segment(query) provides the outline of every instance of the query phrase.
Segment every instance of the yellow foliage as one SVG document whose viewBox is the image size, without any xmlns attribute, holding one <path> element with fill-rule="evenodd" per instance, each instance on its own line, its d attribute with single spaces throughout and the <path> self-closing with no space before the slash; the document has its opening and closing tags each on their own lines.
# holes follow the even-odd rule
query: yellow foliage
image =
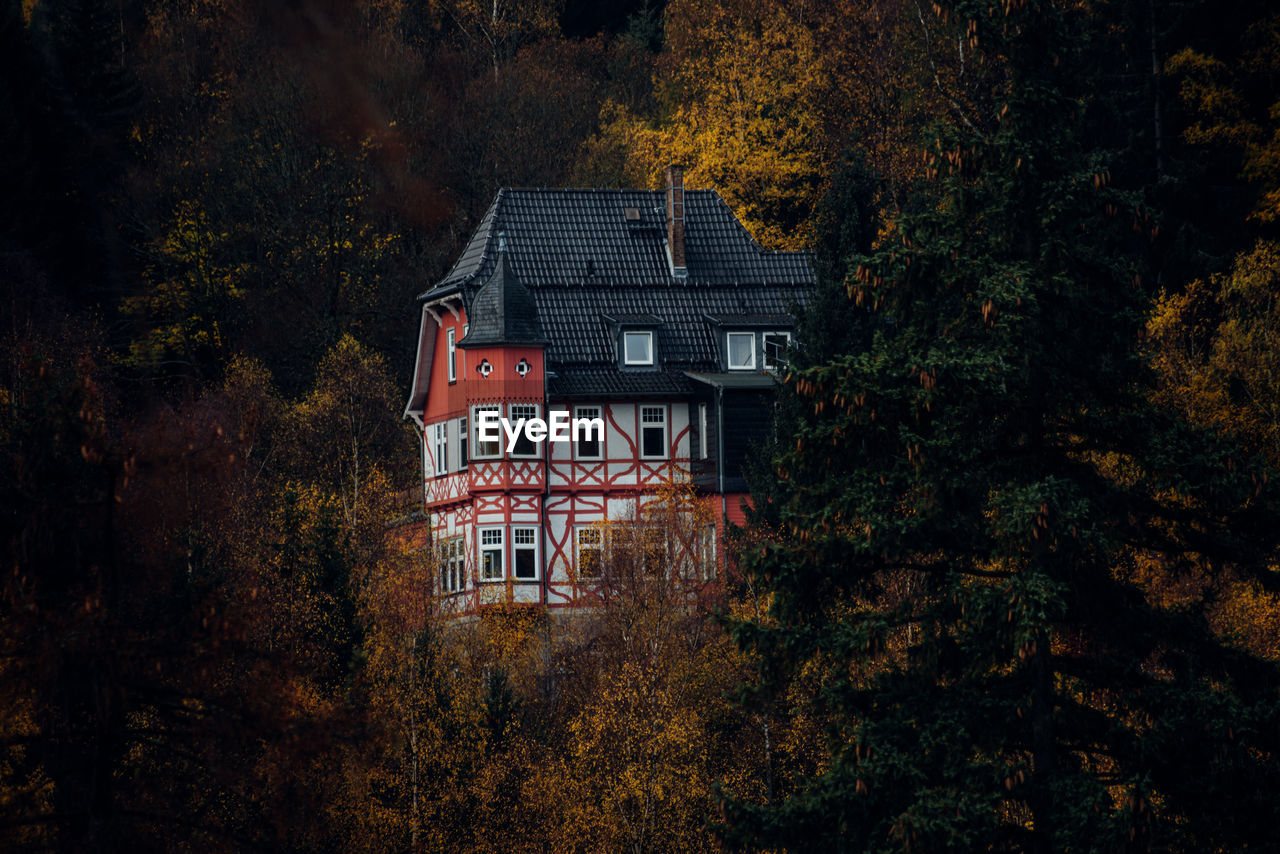
<svg viewBox="0 0 1280 854">
<path fill-rule="evenodd" d="M 390 476 L 383 466 L 388 462 L 401 464 L 399 471 L 411 471 L 413 432 L 396 414 L 400 398 L 383 357 L 370 351 L 349 335 L 344 335 L 322 358 L 312 390 L 284 412 L 281 433 L 285 469 L 297 475 L 323 484 L 338 500 L 347 525 L 367 531 L 381 522 L 381 514 L 375 511 L 390 498 Z"/>
<path fill-rule="evenodd" d="M 1192 282 L 1182 293 L 1160 295 L 1148 323 L 1152 362 L 1159 378 L 1155 398 L 1190 421 L 1230 435 L 1247 449 L 1264 456 L 1274 471 L 1280 463 L 1280 243 L 1261 241 L 1237 258 L 1229 273 Z M 1203 574 L 1175 573 L 1158 559 L 1141 555 L 1135 557 L 1138 581 L 1157 604 L 1172 608 L 1209 599 L 1208 615 L 1215 632 L 1256 654 L 1273 659 L 1280 655 L 1276 628 L 1280 627 L 1280 598 L 1228 573 L 1212 578 Z M 1182 563 L 1194 566 L 1200 558 L 1190 553 L 1182 556 Z"/>
<path fill-rule="evenodd" d="M 699 32 L 700 42 L 683 53 L 669 84 L 682 94 L 671 113 L 656 121 L 635 116 L 617 104 L 607 104 L 602 114 L 603 138 L 627 139 L 626 180 L 631 185 L 661 188 L 663 169 L 672 162 L 685 165 L 687 187 L 717 189 L 750 232 L 767 248 L 794 249 L 805 245 L 807 221 L 782 216 L 787 209 L 812 198 L 823 177 L 821 136 L 816 103 L 829 84 L 811 32 L 775 8 L 758 33 L 744 22 L 721 19 L 719 28 Z M 668 9 L 673 20 L 680 10 Z"/>
<path fill-rule="evenodd" d="M 1188 416 L 1193 422 L 1210 425 L 1237 436 L 1248 448 L 1265 454 L 1272 466 L 1280 467 L 1280 295 L 1280 244 L 1262 240 L 1252 250 L 1240 255 L 1229 274 L 1214 277 L 1210 282 L 1195 281 L 1181 294 L 1163 294 L 1157 302 L 1148 326 L 1153 343 L 1152 360 L 1161 378 L 1158 399 Z"/>
<path fill-rule="evenodd" d="M 357 584 L 363 633 L 363 689 L 371 735 L 358 748 L 343 753 L 333 821 L 376 850 L 571 851 L 713 850 L 718 846 L 707 820 L 716 810 L 715 782 L 722 781 L 742 797 L 765 799 L 770 766 L 781 776 L 801 762 L 812 768 L 820 726 L 801 714 L 783 722 L 766 710 L 744 711 L 731 697 L 736 686 L 752 678 L 749 662 L 707 611 L 718 603 L 742 609 L 717 578 L 708 581 L 696 550 L 713 511 L 687 484 L 671 483 L 646 500 L 635 519 L 613 522 L 609 559 L 618 571 L 601 577 L 610 590 L 597 607 L 569 615 L 550 615 L 541 609 L 502 604 L 485 607 L 476 618 L 449 617 L 430 594 L 438 568 L 432 550 L 416 550 L 412 536 L 389 536 L 375 560 L 359 571 Z M 804 687 L 792 700 L 805 709 Z"/>
<path fill-rule="evenodd" d="M 915 142 L 920 125 L 938 115 L 941 94 L 909 80 L 918 29 L 901 8 L 876 4 L 814 6 L 801 10 L 780 0 L 674 0 L 666 6 L 668 52 L 659 59 L 653 82 L 657 106 L 641 115 L 614 101 L 603 104 L 599 133 L 587 141 L 580 156 L 579 179 L 588 182 L 607 176 L 629 186 L 662 188 L 664 167 L 671 162 L 685 166 L 686 187 L 716 189 L 751 233 L 768 249 L 798 249 L 809 244 L 815 211 L 845 149 L 857 144 L 876 171 L 891 182 L 902 182 L 922 173 Z"/>
</svg>

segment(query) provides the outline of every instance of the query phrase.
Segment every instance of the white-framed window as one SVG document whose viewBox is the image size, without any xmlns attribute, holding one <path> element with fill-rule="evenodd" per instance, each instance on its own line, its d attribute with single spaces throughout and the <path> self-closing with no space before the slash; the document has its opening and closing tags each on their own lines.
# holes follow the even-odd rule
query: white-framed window
<svg viewBox="0 0 1280 854">
<path fill-rule="evenodd" d="M 502 528 L 483 528 L 479 530 L 480 542 L 479 556 L 480 574 L 480 581 L 498 581 L 504 579 L 504 532 Z"/>
<path fill-rule="evenodd" d="M 501 457 L 503 444 L 503 433 L 499 417 L 501 413 L 501 406 L 494 404 L 478 405 L 472 408 L 472 421 L 475 438 L 472 451 L 474 459 L 492 459 Z M 493 412 L 493 417 L 489 418 L 491 425 L 491 436 L 495 429 L 499 439 L 492 441 L 481 441 L 479 430 L 480 412 Z"/>
<path fill-rule="evenodd" d="M 576 551 L 577 559 L 577 570 L 579 577 L 596 578 L 601 575 L 603 560 L 603 532 L 599 526 L 581 526 L 576 529 L 577 547 Z"/>
<path fill-rule="evenodd" d="M 447 458 L 447 421 L 433 425 L 433 460 L 435 468 L 435 475 L 439 476 L 447 473 L 448 469 Z"/>
<path fill-rule="evenodd" d="M 633 366 L 654 365 L 653 331 L 645 331 L 624 331 L 623 336 L 623 365 Z"/>
<path fill-rule="evenodd" d="M 468 421 L 467 417 L 463 416 L 458 421 L 458 430 L 459 468 L 462 469 L 466 468 L 468 464 L 468 448 L 469 444 Z"/>
<path fill-rule="evenodd" d="M 791 333 L 783 331 L 777 332 L 766 332 L 762 334 L 763 365 L 765 369 L 774 370 L 786 367 L 787 363 L 786 355 L 791 339 Z"/>
<path fill-rule="evenodd" d="M 599 460 L 603 458 L 604 443 L 602 435 L 597 431 L 587 429 L 585 425 L 577 435 L 579 437 L 575 443 L 575 458 L 579 460 Z M 574 410 L 574 422 L 584 419 L 602 419 L 602 408 L 598 406 L 576 406 Z"/>
<path fill-rule="evenodd" d="M 539 417 L 539 406 L 535 404 L 511 404 L 509 408 L 509 418 L 513 429 L 522 419 L 527 423 L 520 428 L 511 456 L 525 458 L 533 458 L 538 456 L 539 444 L 530 439 L 527 432 L 528 422 L 535 418 Z M 504 445 L 506 440 L 504 432 Z"/>
<path fill-rule="evenodd" d="M 461 536 L 455 536 L 442 540 L 439 544 L 438 551 L 442 593 L 456 593 L 465 589 L 465 554 L 464 541 Z"/>
<path fill-rule="evenodd" d="M 726 336 L 727 342 L 727 365 L 730 370 L 754 370 L 756 365 L 755 350 L 755 334 L 751 332 L 728 332 Z"/>
<path fill-rule="evenodd" d="M 456 327 L 450 327 L 446 333 L 447 357 L 447 373 L 449 382 L 455 382 L 457 378 L 456 353 Z"/>
<path fill-rule="evenodd" d="M 513 527 L 512 531 L 513 547 L 513 572 L 516 580 L 536 580 L 538 576 L 538 529 L 534 527 Z"/>
<path fill-rule="evenodd" d="M 640 450 L 642 459 L 666 459 L 668 452 L 667 427 L 667 406 L 640 406 Z"/>
<path fill-rule="evenodd" d="M 701 401 L 698 405 L 698 459 L 708 459 L 708 404 Z"/>
</svg>

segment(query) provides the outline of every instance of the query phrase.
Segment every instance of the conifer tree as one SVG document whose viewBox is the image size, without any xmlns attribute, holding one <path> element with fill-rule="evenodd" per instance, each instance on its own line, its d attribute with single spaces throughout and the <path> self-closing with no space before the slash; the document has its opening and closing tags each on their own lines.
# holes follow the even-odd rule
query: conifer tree
<svg viewBox="0 0 1280 854">
<path fill-rule="evenodd" d="M 940 10 L 993 80 L 985 109 L 938 130 L 929 152 L 931 178 L 913 210 L 897 217 L 872 251 L 853 258 L 844 283 L 848 317 L 867 325 L 867 347 L 797 363 L 787 385 L 792 423 L 780 425 L 775 489 L 761 500 L 744 567 L 775 595 L 768 621 L 737 626 L 738 638 L 759 651 L 771 679 L 820 674 L 820 701 L 829 719 L 827 767 L 774 805 L 729 804 L 728 828 L 742 842 L 821 851 L 1255 850 L 1268 847 L 1280 807 L 1269 792 L 1280 777 L 1277 670 L 1216 638 L 1197 608 L 1171 608 L 1153 578 L 1172 578 L 1208 595 L 1219 573 L 1242 573 L 1276 585 L 1277 497 L 1262 466 L 1207 429 L 1176 420 L 1153 405 L 1139 341 L 1154 287 L 1146 271 L 1159 217 L 1147 205 L 1124 84 L 1126 47 L 1113 21 L 1124 4 L 959 0 Z"/>
</svg>

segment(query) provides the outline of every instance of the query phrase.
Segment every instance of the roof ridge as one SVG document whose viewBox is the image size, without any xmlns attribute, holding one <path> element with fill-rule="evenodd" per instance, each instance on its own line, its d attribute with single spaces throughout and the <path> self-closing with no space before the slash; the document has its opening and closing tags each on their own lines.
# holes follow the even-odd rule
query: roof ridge
<svg viewBox="0 0 1280 854">
<path fill-rule="evenodd" d="M 486 210 L 463 249 L 444 277 L 439 280 L 433 288 L 448 283 L 462 284 L 474 280 L 484 267 L 488 257 L 489 236 L 487 229 L 482 239 L 481 232 L 487 221 L 491 229 L 493 222 L 498 219 L 497 212 L 506 194 L 506 188 L 499 188 L 494 199 Z M 476 240 L 480 240 L 480 262 L 472 272 L 455 279 L 455 274 L 466 258 L 467 251 Z"/>
<path fill-rule="evenodd" d="M 670 288 L 725 285 L 747 286 L 780 283 L 799 285 L 812 282 L 812 251 L 765 248 L 742 222 L 719 190 L 712 188 L 686 190 L 690 211 L 685 233 L 691 257 L 688 281 L 674 281 L 662 238 L 664 189 L 597 187 L 501 187 L 447 274 L 422 295 L 463 293 L 464 302 L 493 269 L 499 230 L 516 253 L 512 260 L 527 287 L 586 285 L 617 287 L 629 285 Z M 639 208 L 640 217 L 626 211 L 630 208 Z"/>
<path fill-rule="evenodd" d="M 644 188 L 577 187 L 509 186 L 499 188 L 499 193 L 506 192 L 562 192 L 585 193 L 642 193 L 665 194 L 666 190 L 661 188 L 656 189 Z M 720 197 L 720 191 L 714 188 L 687 188 L 685 192 L 689 194 L 700 193 L 709 193 Z"/>
<path fill-rule="evenodd" d="M 508 186 L 500 188 L 499 192 L 507 191 L 516 192 L 564 192 L 587 193 L 666 193 L 661 189 L 592 187 L 549 187 L 527 186 Z M 686 192 L 717 192 L 712 189 L 692 190 Z"/>
<path fill-rule="evenodd" d="M 734 224 L 746 237 L 759 254 L 775 254 L 783 252 L 791 252 L 795 250 L 768 250 L 761 246 L 754 236 L 745 226 L 724 198 L 717 191 L 716 198 L 729 214 Z"/>
</svg>

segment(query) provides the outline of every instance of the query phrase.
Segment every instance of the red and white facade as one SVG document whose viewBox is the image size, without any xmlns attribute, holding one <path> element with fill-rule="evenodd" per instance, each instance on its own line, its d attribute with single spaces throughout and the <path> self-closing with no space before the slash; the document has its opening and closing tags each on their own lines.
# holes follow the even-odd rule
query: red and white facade
<svg viewBox="0 0 1280 854">
<path fill-rule="evenodd" d="M 578 566 L 600 542 L 600 521 L 639 519 L 639 504 L 665 485 L 689 480 L 691 459 L 690 402 L 678 399 L 548 401 L 543 347 L 535 345 L 459 347 L 467 328 L 465 310 L 456 296 L 423 307 L 421 347 L 430 349 L 430 358 L 419 358 L 419 369 L 429 372 L 421 421 L 424 497 L 430 533 L 440 564 L 439 590 L 459 613 L 490 603 L 509 602 L 559 607 L 590 604 L 594 582 L 590 569 Z M 579 441 L 525 442 L 508 452 L 506 435 L 497 443 L 479 443 L 476 425 L 480 408 L 494 408 L 514 425 L 519 418 L 548 418 L 558 410 L 571 419 L 602 419 L 605 427 L 603 440 L 583 429 Z M 708 496 L 719 509 L 741 522 L 743 493 Z M 703 536 L 711 547 L 722 540 L 718 532 L 708 529 Z"/>
</svg>

